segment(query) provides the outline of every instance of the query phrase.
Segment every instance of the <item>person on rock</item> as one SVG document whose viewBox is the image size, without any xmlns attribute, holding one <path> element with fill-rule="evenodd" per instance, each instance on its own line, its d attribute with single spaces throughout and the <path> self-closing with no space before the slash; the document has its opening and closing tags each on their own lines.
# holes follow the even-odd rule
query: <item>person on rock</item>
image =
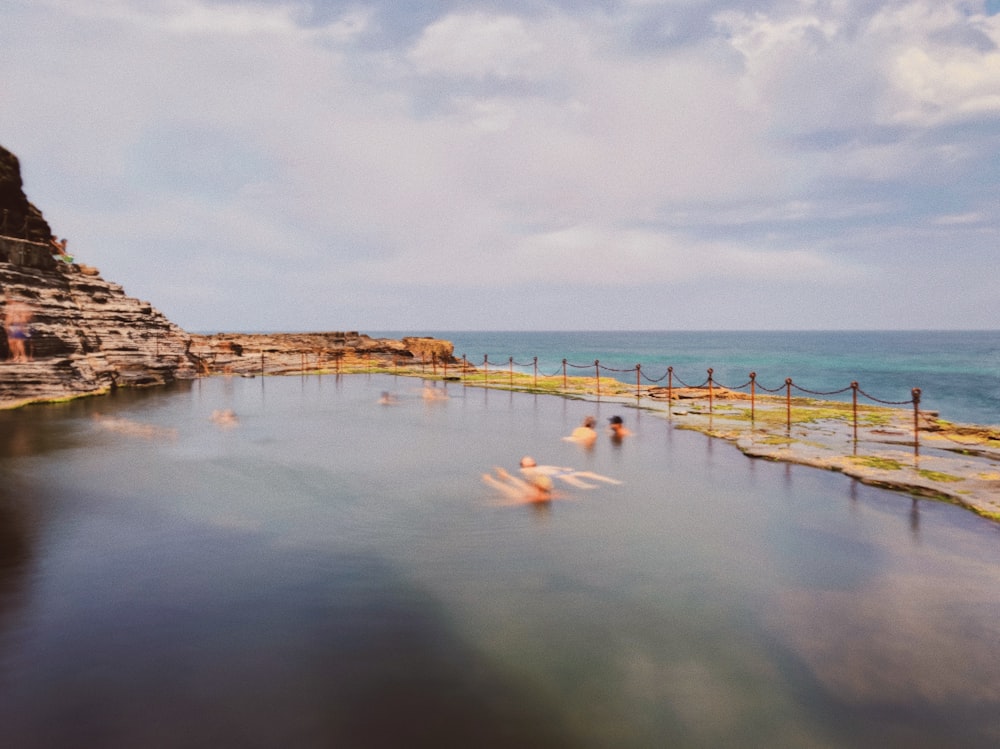
<svg viewBox="0 0 1000 749">
<path fill-rule="evenodd" d="M 31 357 L 27 347 L 30 337 L 30 324 L 32 317 L 31 309 L 27 304 L 17 298 L 7 301 L 4 308 L 4 322 L 11 362 L 25 362 L 30 361 Z"/>
</svg>

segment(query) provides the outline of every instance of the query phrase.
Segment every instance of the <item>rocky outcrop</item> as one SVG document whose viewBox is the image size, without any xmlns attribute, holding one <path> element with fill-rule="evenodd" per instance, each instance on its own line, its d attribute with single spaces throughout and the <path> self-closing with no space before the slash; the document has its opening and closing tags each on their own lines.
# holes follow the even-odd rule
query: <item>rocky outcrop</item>
<svg viewBox="0 0 1000 749">
<path fill-rule="evenodd" d="M 41 213 L 25 196 L 17 157 L 0 147 L 0 321 L 8 335 L 0 335 L 0 409 L 105 392 L 114 387 L 158 385 L 212 373 L 277 374 L 379 364 L 383 366 L 425 361 L 433 363 L 453 362 L 453 344 L 431 338 L 376 339 L 354 332 L 257 335 L 229 334 L 202 336 L 188 334 L 148 303 L 126 295 L 120 285 L 104 280 L 96 268 L 75 263 L 51 241 L 55 238 Z M 21 327 L 30 335 L 18 342 L 15 317 L 23 313 L 26 318 Z"/>
<path fill-rule="evenodd" d="M 0 146 L 0 235 L 48 244 L 52 236 L 50 228 L 39 210 L 29 202 L 24 194 L 19 162 L 16 156 Z"/>
<path fill-rule="evenodd" d="M 419 364 L 456 365 L 452 342 L 426 337 L 405 337 L 401 340 L 373 338 L 357 332 L 323 332 L 317 333 L 232 334 L 191 335 L 190 354 L 197 360 L 200 372 L 204 374 L 224 373 L 246 375 L 349 371 L 371 366 L 392 367 Z"/>
<path fill-rule="evenodd" d="M 0 260 L 1 317 L 15 304 L 23 306 L 30 316 L 27 328 L 31 335 L 23 342 L 28 361 L 14 361 L 7 335 L 0 339 L 0 407 L 11 407 L 39 401 L 57 400 L 81 395 L 101 393 L 118 386 L 157 385 L 196 375 L 196 364 L 189 354 L 190 336 L 146 302 L 127 296 L 120 285 L 104 280 L 96 271 L 61 262 L 51 269 L 39 268 L 38 255 L 47 251 L 40 245 L 29 258 L 35 262 L 24 265 Z M 0 248 L 10 242 L 0 238 Z"/>
<path fill-rule="evenodd" d="M 160 384 L 197 374 L 195 362 L 188 353 L 191 337 L 149 304 L 126 295 L 120 285 L 104 280 L 95 268 L 73 263 L 51 243 L 53 235 L 41 212 L 25 196 L 17 157 L 0 147 L 0 317 L 6 333 L 0 337 L 0 408 L 104 392 L 114 387 Z M 26 335 L 19 343 L 15 323 Z M 14 321 L 15 311 L 25 319 Z"/>
</svg>

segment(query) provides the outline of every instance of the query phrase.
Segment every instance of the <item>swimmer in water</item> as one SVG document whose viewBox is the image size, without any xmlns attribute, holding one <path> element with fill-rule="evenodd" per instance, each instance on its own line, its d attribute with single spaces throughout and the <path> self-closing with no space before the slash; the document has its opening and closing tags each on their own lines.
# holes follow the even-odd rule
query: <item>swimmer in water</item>
<svg viewBox="0 0 1000 749">
<path fill-rule="evenodd" d="M 521 460 L 520 465 L 522 474 L 530 480 L 534 476 L 547 476 L 578 488 L 589 489 L 597 488 L 596 484 L 589 483 L 582 479 L 587 479 L 612 484 L 619 484 L 623 482 L 589 471 L 578 471 L 572 468 L 546 465 L 538 465 L 534 458 L 525 455 Z"/>
<path fill-rule="evenodd" d="M 491 474 L 483 474 L 482 478 L 485 483 L 501 492 L 514 504 L 545 504 L 551 502 L 556 496 L 553 490 L 553 482 L 550 477 L 542 474 L 536 475 L 527 480 L 514 476 L 498 466 L 495 477 Z"/>
<path fill-rule="evenodd" d="M 577 427 L 569 436 L 564 438 L 565 440 L 575 442 L 587 447 L 592 446 L 596 440 L 597 434 L 595 427 L 596 422 L 593 416 L 587 416 L 584 420 L 581 426 Z"/>
<path fill-rule="evenodd" d="M 612 441 L 620 442 L 625 436 L 631 435 L 631 431 L 624 427 L 623 421 L 622 417 L 616 415 L 609 418 Z"/>
</svg>

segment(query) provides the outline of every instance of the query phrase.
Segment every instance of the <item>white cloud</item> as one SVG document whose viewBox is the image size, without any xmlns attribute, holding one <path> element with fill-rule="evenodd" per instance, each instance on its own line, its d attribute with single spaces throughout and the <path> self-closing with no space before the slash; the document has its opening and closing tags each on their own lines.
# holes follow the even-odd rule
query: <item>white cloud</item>
<svg viewBox="0 0 1000 749">
<path fill-rule="evenodd" d="M 535 71 L 544 51 L 544 45 L 531 34 L 526 23 L 514 15 L 492 15 L 480 12 L 473 12 L 446 16 L 428 26 L 407 56 L 421 74 L 438 74 L 475 77 L 496 76 L 500 78 L 529 75 Z"/>
<path fill-rule="evenodd" d="M 274 294 L 262 284 L 293 274 L 317 301 L 325 289 L 353 310 L 390 298 L 401 308 L 422 306 L 421 289 L 438 285 L 453 294 L 540 282 L 627 287 L 708 288 L 720 278 L 728 284 L 839 284 L 863 274 L 876 255 L 901 251 L 880 240 L 900 222 L 936 222 L 941 232 L 913 237 L 925 249 L 943 241 L 945 228 L 997 228 L 989 206 L 999 182 L 984 163 L 991 130 L 933 136 L 939 125 L 993 116 L 999 19 L 959 13 L 959 4 L 899 0 L 866 15 L 852 2 L 774 2 L 697 25 L 706 35 L 668 44 L 633 44 L 634 31 L 652 16 L 669 26 L 673 10 L 708 13 L 711 2 L 630 3 L 626 11 L 581 9 L 521 15 L 513 7 L 446 13 L 400 35 L 382 35 L 393 7 L 357 4 L 321 25 L 303 20 L 301 5 L 170 0 L 150 6 L 129 0 L 41 2 L 0 11 L 0 69 L 5 120 L 1 142 L 23 158 L 31 199 L 112 279 L 122 267 L 143 297 L 181 298 L 161 284 L 182 282 L 140 255 L 144 239 L 198 266 L 199 285 L 220 290 L 219 305 L 252 309 L 251 298 Z M 927 206 L 926 193 L 948 204 Z M 908 195 L 911 181 L 925 192 Z"/>
<path fill-rule="evenodd" d="M 965 3 L 954 0 L 910 0 L 886 4 L 869 17 L 845 15 L 846 3 L 819 4 L 811 2 L 793 3 L 770 12 L 731 11 L 718 14 L 717 21 L 743 59 L 746 72 L 744 82 L 752 96 L 773 114 L 776 126 L 797 131 L 812 128 L 858 126 L 880 123 L 898 123 L 926 127 L 996 112 L 1000 106 L 1000 17 L 970 14 Z"/>
</svg>

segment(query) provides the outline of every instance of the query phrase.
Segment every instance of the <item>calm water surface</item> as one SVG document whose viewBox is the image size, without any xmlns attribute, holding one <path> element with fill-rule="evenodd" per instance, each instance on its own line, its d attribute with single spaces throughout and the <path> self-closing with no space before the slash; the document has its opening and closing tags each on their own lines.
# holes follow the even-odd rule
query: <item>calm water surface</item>
<svg viewBox="0 0 1000 749">
<path fill-rule="evenodd" d="M 449 399 L 425 403 L 416 380 L 358 375 L 339 378 L 211 379 L 173 388 L 0 413 L 0 724 L 9 747 L 384 747 L 411 746 L 718 747 L 995 746 L 1000 737 L 1000 546 L 996 527 L 954 507 L 862 486 L 838 474 L 748 459 L 726 443 L 671 428 L 665 417 L 616 405 L 448 386 Z M 495 466 L 514 468 L 526 452 L 542 462 L 597 471 L 624 483 L 570 491 L 546 509 L 502 505 L 479 478 Z M 618 446 L 603 435 L 591 452 L 561 440 L 589 412 L 602 419 L 620 412 L 635 434 Z M 235 410 L 240 425 L 226 430 L 209 417 L 221 407 Z M 383 389 L 398 394 L 394 407 L 376 404 Z"/>
</svg>

